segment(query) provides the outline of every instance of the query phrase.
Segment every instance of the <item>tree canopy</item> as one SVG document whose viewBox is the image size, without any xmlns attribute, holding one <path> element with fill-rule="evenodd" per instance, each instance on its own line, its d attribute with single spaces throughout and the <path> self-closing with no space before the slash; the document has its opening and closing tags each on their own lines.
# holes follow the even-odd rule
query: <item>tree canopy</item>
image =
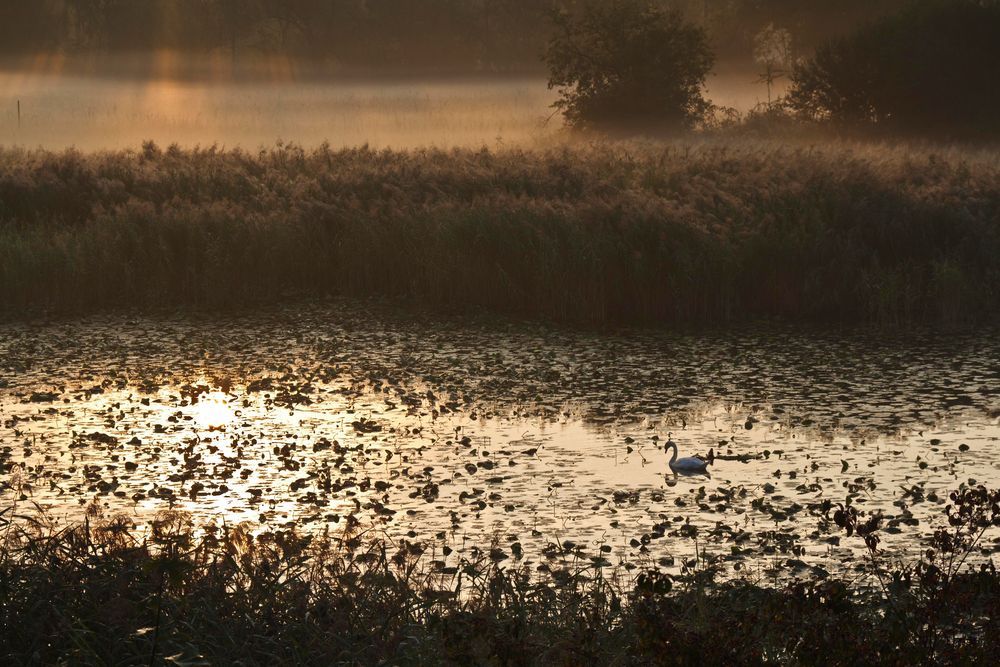
<svg viewBox="0 0 1000 667">
<path fill-rule="evenodd" d="M 865 125 L 902 132 L 963 134 L 962 133 L 1000 132 L 1000 3 L 993 1 L 956 0 L 918 3 L 905 12 L 882 19 L 845 38 L 834 40 L 819 48 L 814 57 L 797 67 L 793 75 L 793 88 L 788 99 L 791 107 L 805 116 L 851 125 Z"/>
<path fill-rule="evenodd" d="M 644 0 L 591 0 L 571 10 L 563 9 L 554 14 L 556 29 L 544 57 L 550 69 L 549 87 L 558 89 L 560 94 L 555 106 L 563 112 L 571 125 L 586 128 L 646 130 L 676 129 L 689 126 L 704 116 L 711 106 L 703 95 L 704 81 L 714 61 L 705 30 L 687 22 L 677 10 L 665 8 Z"/>
<path fill-rule="evenodd" d="M 589 0 L 7 0 L 0 3 L 0 55 L 33 55 L 52 52 L 68 55 L 128 53 L 130 57 L 149 51 L 170 51 L 198 56 L 214 52 L 228 56 L 235 45 L 239 55 L 276 56 L 364 70 L 379 69 L 488 71 L 542 71 L 541 56 L 554 28 L 544 17 L 554 7 L 578 5 Z M 791 31 L 797 49 L 810 51 L 825 39 L 848 32 L 865 20 L 899 10 L 913 0 L 648 0 L 659 7 L 675 9 L 708 32 L 711 45 L 722 61 L 750 63 L 755 36 L 768 24 Z"/>
</svg>

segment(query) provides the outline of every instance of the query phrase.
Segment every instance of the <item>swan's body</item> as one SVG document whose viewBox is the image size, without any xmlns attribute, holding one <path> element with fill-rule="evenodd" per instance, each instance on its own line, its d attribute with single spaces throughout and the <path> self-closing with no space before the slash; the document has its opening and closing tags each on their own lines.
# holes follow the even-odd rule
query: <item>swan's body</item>
<svg viewBox="0 0 1000 667">
<path fill-rule="evenodd" d="M 690 457 L 678 458 L 678 448 L 675 442 L 668 439 L 665 445 L 665 450 L 672 448 L 673 452 L 672 456 L 668 464 L 671 469 L 676 472 L 687 472 L 702 473 L 707 471 L 708 461 L 698 457 Z"/>
</svg>

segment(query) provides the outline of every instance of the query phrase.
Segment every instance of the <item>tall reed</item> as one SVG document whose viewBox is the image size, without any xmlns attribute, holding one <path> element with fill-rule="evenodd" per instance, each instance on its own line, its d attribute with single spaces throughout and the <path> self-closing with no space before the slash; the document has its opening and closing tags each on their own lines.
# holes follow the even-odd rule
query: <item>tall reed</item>
<svg viewBox="0 0 1000 667">
<path fill-rule="evenodd" d="M 142 150 L 92 154 L 0 149 L 0 312 L 15 317 L 30 311 L 81 312 L 95 309 L 167 306 L 219 307 L 273 301 L 293 295 L 390 296 L 433 307 L 478 308 L 533 317 L 592 324 L 718 321 L 758 317 L 896 322 L 994 319 L 1000 310 L 1000 165 L 994 154 L 969 150 L 843 144 L 789 146 L 740 140 L 734 144 L 600 145 L 532 150 L 422 150 L 402 152 L 281 145 L 255 153 L 211 147 L 186 150 L 146 144 Z"/>
</svg>

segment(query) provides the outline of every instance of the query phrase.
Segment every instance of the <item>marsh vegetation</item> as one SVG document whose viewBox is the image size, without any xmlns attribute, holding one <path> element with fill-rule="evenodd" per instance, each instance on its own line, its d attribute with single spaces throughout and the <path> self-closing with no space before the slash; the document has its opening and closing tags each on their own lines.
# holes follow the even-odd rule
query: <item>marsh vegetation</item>
<svg viewBox="0 0 1000 667">
<path fill-rule="evenodd" d="M 989 651 L 997 581 L 988 564 L 999 546 L 989 503 L 970 498 L 956 525 L 964 542 L 939 536 L 952 490 L 976 494 L 979 484 L 996 484 L 998 336 L 906 331 L 887 337 L 868 331 L 763 327 L 711 333 L 633 330 L 611 335 L 491 319 L 402 314 L 389 304 L 347 302 L 228 315 L 98 316 L 70 322 L 29 321 L 0 327 L 0 459 L 2 628 L 2 653 L 14 661 L 215 661 L 236 656 L 248 662 L 390 661 L 419 663 L 597 661 L 749 661 L 829 655 L 844 663 L 859 655 L 962 661 Z M 680 441 L 685 453 L 715 454 L 709 477 L 668 475 L 666 438 Z"/>
<path fill-rule="evenodd" d="M 956 322 L 996 318 L 998 305 L 1000 165 L 991 151 L 832 144 L 791 146 L 764 142 L 696 142 L 672 145 L 600 145 L 549 149 L 381 151 L 280 146 L 254 153 L 240 150 L 162 148 L 150 142 L 141 150 L 89 154 L 5 149 L 0 153 L 0 305 L 8 313 L 183 305 L 215 307 L 274 301 L 291 296 L 387 296 L 426 306 L 472 308 L 585 324 L 716 322 L 774 316 L 859 322 Z"/>
<path fill-rule="evenodd" d="M 838 2 L 655 0 L 371 0 L 44 0 L 0 5 L 0 663 L 177 664 L 965 664 L 988 661 L 998 648 L 1000 485 L 1000 164 L 996 144 L 998 6 L 995 0 L 845 0 Z"/>
<path fill-rule="evenodd" d="M 842 580 L 800 582 L 782 590 L 714 581 L 710 569 L 677 580 L 652 570 L 639 576 L 634 587 L 622 588 L 611 579 L 567 569 L 549 577 L 483 560 L 442 572 L 420 568 L 420 548 L 368 540 L 348 532 L 317 538 L 284 531 L 253 535 L 237 527 L 196 537 L 182 515 L 159 515 L 146 538 L 139 540 L 115 522 L 97 522 L 57 533 L 19 532 L 5 541 L 0 560 L 2 655 L 21 664 L 41 664 L 68 659 L 79 662 L 212 664 L 216 662 L 322 664 L 336 663 L 453 664 L 759 664 L 773 661 L 853 665 L 860 658 L 887 664 L 987 664 L 995 653 L 1000 579 L 992 565 L 958 572 L 981 526 L 996 523 L 996 494 L 975 488 L 951 497 L 958 520 L 940 531 L 939 548 L 911 565 L 886 568 L 891 589 L 859 592 Z M 884 567 L 875 554 L 872 567 Z"/>
</svg>

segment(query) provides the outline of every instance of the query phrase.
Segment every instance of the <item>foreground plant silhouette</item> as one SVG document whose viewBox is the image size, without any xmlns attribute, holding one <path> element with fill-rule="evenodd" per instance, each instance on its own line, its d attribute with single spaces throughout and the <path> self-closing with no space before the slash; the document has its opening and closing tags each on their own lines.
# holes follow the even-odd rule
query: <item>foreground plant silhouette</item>
<svg viewBox="0 0 1000 667">
<path fill-rule="evenodd" d="M 880 549 L 882 517 L 877 514 L 866 517 L 850 504 L 840 506 L 833 515 L 833 521 L 850 535 L 855 534 L 864 541 L 872 572 L 879 582 L 887 625 L 900 635 L 900 641 L 915 647 L 923 658 L 933 661 L 959 661 L 967 647 L 981 641 L 980 633 L 995 631 L 999 620 L 994 616 L 1000 593 L 1000 581 L 992 559 L 977 564 L 976 568 L 962 571 L 970 556 L 975 553 L 988 528 L 1000 526 L 1000 492 L 979 486 L 971 488 L 964 487 L 949 494 L 950 504 L 946 506 L 947 526 L 935 530 L 927 548 L 914 563 L 891 564 Z M 970 609 L 979 610 L 993 607 L 993 612 L 986 616 L 968 613 Z M 911 613 L 913 609 L 923 610 L 918 616 Z"/>
<path fill-rule="evenodd" d="M 394 544 L 362 532 L 353 521 L 341 533 L 305 536 L 287 530 L 254 534 L 248 526 L 212 528 L 198 536 L 188 516 L 170 511 L 159 515 L 142 538 L 128 519 L 94 520 L 70 529 L 54 530 L 41 517 L 11 524 L 0 559 L 0 658 L 18 664 L 65 662 L 145 663 L 152 661 L 326 664 L 337 662 L 415 664 L 753 664 L 764 662 L 855 664 L 860 662 L 964 664 L 988 660 L 1000 647 L 1000 579 L 991 561 L 969 562 L 986 530 L 1000 524 L 1000 492 L 964 487 L 952 494 L 945 527 L 934 533 L 930 549 L 914 563 L 891 566 L 879 549 L 879 517 L 864 517 L 853 507 L 827 508 L 828 520 L 866 541 L 871 567 L 883 584 L 874 591 L 833 578 L 798 580 L 784 588 L 764 588 L 745 580 L 721 581 L 710 567 L 677 578 L 651 569 L 629 585 L 589 567 L 533 572 L 523 567 L 504 568 L 484 557 L 451 567 L 432 564 L 422 546 L 406 542 Z M 7 509 L 0 520 L 10 522 L 13 513 Z"/>
</svg>

